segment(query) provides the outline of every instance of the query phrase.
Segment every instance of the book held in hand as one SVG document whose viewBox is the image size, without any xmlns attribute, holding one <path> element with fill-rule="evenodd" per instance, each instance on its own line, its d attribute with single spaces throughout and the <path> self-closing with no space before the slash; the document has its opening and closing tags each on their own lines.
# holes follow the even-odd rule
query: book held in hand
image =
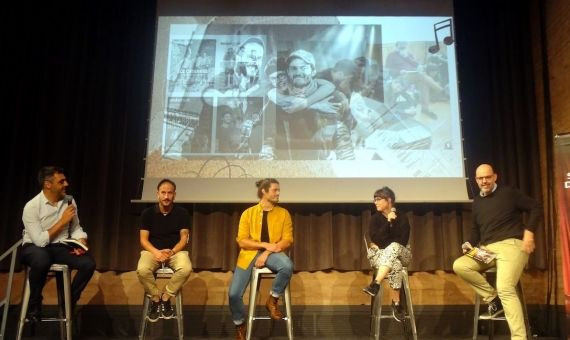
<svg viewBox="0 0 570 340">
<path fill-rule="evenodd" d="M 483 263 L 488 264 L 492 262 L 496 257 L 496 254 L 484 249 L 476 247 L 473 247 L 468 251 L 464 254 L 474 259 Z"/>
<path fill-rule="evenodd" d="M 88 247 L 78 240 L 74 239 L 65 239 L 60 241 L 63 244 L 71 248 L 71 249 L 78 248 L 82 249 L 87 252 L 88 251 Z"/>
</svg>

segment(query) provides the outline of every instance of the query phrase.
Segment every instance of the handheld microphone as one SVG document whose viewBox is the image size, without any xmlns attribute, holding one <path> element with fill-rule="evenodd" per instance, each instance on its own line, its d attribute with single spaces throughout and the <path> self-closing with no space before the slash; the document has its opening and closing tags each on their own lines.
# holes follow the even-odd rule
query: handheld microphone
<svg viewBox="0 0 570 340">
<path fill-rule="evenodd" d="M 68 207 L 72 205 L 73 200 L 73 196 L 71 195 L 65 195 L 65 198 L 64 198 L 66 202 Z M 71 226 L 73 222 L 73 220 L 69 222 L 67 231 L 68 233 L 68 238 L 71 239 Z"/>
<path fill-rule="evenodd" d="M 393 206 L 390 210 L 390 212 L 387 217 L 388 222 L 390 222 L 390 226 L 392 226 L 392 220 L 393 222 L 396 218 L 397 217 L 396 212 L 396 208 L 394 207 Z"/>
</svg>

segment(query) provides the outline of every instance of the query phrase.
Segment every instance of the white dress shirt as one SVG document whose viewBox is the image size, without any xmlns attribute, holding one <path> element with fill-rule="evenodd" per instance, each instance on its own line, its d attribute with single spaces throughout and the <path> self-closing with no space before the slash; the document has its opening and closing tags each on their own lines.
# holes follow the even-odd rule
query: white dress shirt
<svg viewBox="0 0 570 340">
<path fill-rule="evenodd" d="M 76 239 L 87 238 L 87 234 L 83 230 L 79 223 L 77 206 L 75 200 L 72 200 L 72 204 L 76 207 L 76 213 L 72 220 L 68 225 L 61 229 L 60 233 L 50 242 L 48 230 L 59 221 L 67 207 L 67 203 L 62 199 L 54 204 L 50 203 L 42 191 L 26 204 L 24 208 L 22 218 L 24 226 L 23 237 L 23 244 L 32 243 L 40 247 L 44 247 L 50 243 L 57 243 L 64 239 L 71 238 Z"/>
</svg>

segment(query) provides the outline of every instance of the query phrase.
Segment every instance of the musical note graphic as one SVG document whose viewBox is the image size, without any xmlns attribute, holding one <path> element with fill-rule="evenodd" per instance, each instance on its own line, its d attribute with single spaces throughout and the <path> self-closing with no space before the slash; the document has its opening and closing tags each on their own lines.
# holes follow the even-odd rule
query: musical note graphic
<svg viewBox="0 0 570 340">
<path fill-rule="evenodd" d="M 440 49 L 439 45 L 438 32 L 446 28 L 449 28 L 449 35 L 445 36 L 442 42 L 446 45 L 450 45 L 454 42 L 453 33 L 452 21 L 451 18 L 435 23 L 434 26 L 435 45 L 432 46 L 428 49 L 430 53 L 437 53 Z"/>
</svg>

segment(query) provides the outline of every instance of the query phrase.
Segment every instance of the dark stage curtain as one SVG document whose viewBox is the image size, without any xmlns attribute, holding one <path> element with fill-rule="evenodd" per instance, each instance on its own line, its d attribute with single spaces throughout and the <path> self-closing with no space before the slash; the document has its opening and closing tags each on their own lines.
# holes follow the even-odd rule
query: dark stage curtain
<svg viewBox="0 0 570 340">
<path fill-rule="evenodd" d="M 71 183 L 70 191 L 79 203 L 79 216 L 90 237 L 91 248 L 99 270 L 134 271 L 138 257 L 138 215 L 144 206 L 130 203 L 141 195 L 152 77 L 156 14 L 154 1 L 62 1 L 15 5 L 4 14 L 10 19 L 2 21 L 5 93 L 4 106 L 5 166 L 3 174 L 6 181 L 1 199 L 1 224 L 0 253 L 21 237 L 21 214 L 24 204 L 39 192 L 34 176 L 41 165 L 56 164 L 65 167 Z M 528 7 L 525 1 L 511 7 L 508 2 L 480 1 L 458 1 L 455 5 L 456 42 L 458 50 L 461 103 L 467 171 L 471 175 L 477 163 L 488 162 L 495 164 L 500 182 L 513 185 L 536 198 L 540 198 L 539 150 L 533 93 Z M 372 204 L 311 204 L 307 205 L 285 205 L 293 214 L 296 241 L 292 251 L 297 270 L 368 270 L 362 238 L 368 227 Z M 413 263 L 410 269 L 416 271 L 451 270 L 452 262 L 459 254 L 459 246 L 470 232 L 470 206 L 461 204 L 404 204 L 399 210 L 408 214 L 412 224 Z M 196 269 L 233 270 L 237 253 L 235 238 L 240 214 L 247 204 L 197 204 L 187 206 L 193 215 L 192 258 Z M 531 268 L 545 268 L 545 246 L 542 226 L 537 235 L 538 247 L 531 259 Z M 252 183 L 252 203 L 256 194 Z M 241 1 L 245 7 L 252 1 Z"/>
<path fill-rule="evenodd" d="M 369 205 L 357 204 L 336 205 L 322 204 L 303 205 L 299 204 L 283 204 L 293 215 L 294 233 L 294 244 L 291 255 L 294 260 L 296 270 L 310 271 L 330 269 L 343 270 L 365 270 L 370 268 L 365 254 L 363 237 L 368 231 L 368 225 L 372 211 Z M 463 235 L 469 235 L 470 217 L 469 205 L 448 205 L 400 204 L 398 208 L 400 213 L 408 215 L 412 229 L 410 241 L 414 258 L 409 270 L 418 271 L 428 271 L 438 269 L 452 270 L 452 261 L 460 255 L 459 245 L 463 240 Z M 230 270 L 234 268 L 238 248 L 235 240 L 240 214 L 247 205 L 238 205 L 221 208 L 217 205 L 202 205 L 186 206 L 194 211 L 193 222 L 195 226 L 192 241 L 192 261 L 199 268 Z"/>
</svg>

